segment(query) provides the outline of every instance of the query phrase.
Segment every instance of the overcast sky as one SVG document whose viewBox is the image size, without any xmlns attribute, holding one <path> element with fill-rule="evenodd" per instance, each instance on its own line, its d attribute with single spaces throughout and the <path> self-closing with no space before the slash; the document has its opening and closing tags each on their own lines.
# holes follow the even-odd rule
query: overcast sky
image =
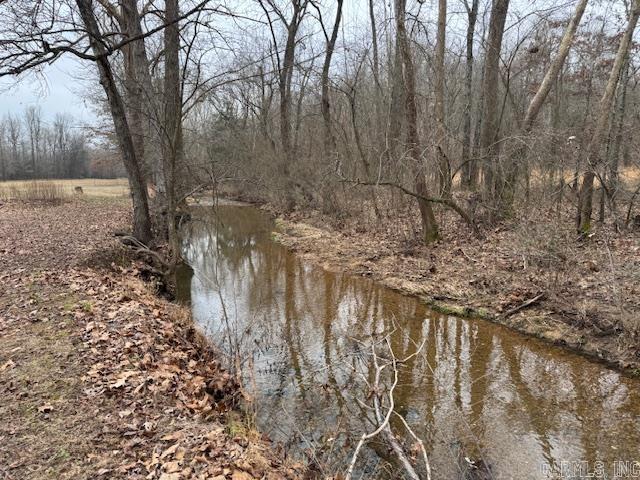
<svg viewBox="0 0 640 480">
<path fill-rule="evenodd" d="M 91 62 L 81 61 L 70 55 L 64 55 L 54 64 L 44 68 L 41 75 L 30 74 L 24 75 L 17 81 L 11 77 L 0 78 L 0 117 L 8 113 L 20 115 L 29 105 L 39 105 L 45 120 L 50 121 L 58 113 L 67 113 L 74 117 L 78 124 L 89 123 L 96 123 L 95 116 L 91 103 L 84 100 L 88 94 L 88 86 L 91 82 L 88 78 L 92 76 L 94 66 Z M 460 26 L 466 21 L 461 8 L 461 1 L 450 1 L 450 15 L 448 21 L 448 40 L 460 43 L 464 32 Z M 364 0 L 349 0 L 345 15 L 345 23 L 368 28 L 367 5 Z M 513 0 L 512 17 L 521 7 L 526 11 L 531 10 L 530 0 Z M 420 13 L 423 20 L 435 15 L 434 1 L 429 1 Z M 535 0 L 537 9 L 544 11 L 545 8 L 557 6 L 557 0 Z M 572 12 L 573 0 L 567 0 L 562 3 L 566 13 Z M 619 0 L 604 1 L 607 6 L 618 5 Z M 485 7 L 490 0 L 480 0 Z M 595 12 L 602 11 L 603 6 L 597 6 Z M 227 23 L 223 17 L 222 25 Z M 382 2 L 378 2 L 379 11 Z"/>
<path fill-rule="evenodd" d="M 30 74 L 21 76 L 17 81 L 11 77 L 0 78 L 0 117 L 8 113 L 19 115 L 30 105 L 39 105 L 45 120 L 50 121 L 58 113 L 67 113 L 73 116 L 78 123 L 91 123 L 94 116 L 91 105 L 85 103 L 82 99 L 86 96 L 87 86 L 88 66 L 69 56 L 63 56 L 58 61 L 44 69 L 41 75 Z"/>
</svg>

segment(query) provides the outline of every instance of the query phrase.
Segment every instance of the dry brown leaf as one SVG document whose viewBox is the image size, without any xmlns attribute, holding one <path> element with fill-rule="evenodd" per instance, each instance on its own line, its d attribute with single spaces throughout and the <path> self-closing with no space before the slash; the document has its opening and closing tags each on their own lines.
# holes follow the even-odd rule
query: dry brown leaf
<svg viewBox="0 0 640 480">
<path fill-rule="evenodd" d="M 164 450 L 160 456 L 160 459 L 163 459 L 170 455 L 173 455 L 176 451 L 178 449 L 179 443 L 177 443 Z"/>
<path fill-rule="evenodd" d="M 53 411 L 53 407 L 50 403 L 46 403 L 37 408 L 40 413 L 48 413 L 52 411 Z"/>
<path fill-rule="evenodd" d="M 173 473 L 177 472 L 181 470 L 181 466 L 179 461 L 174 461 L 172 462 L 164 463 L 163 466 L 162 466 L 166 473 Z"/>
<path fill-rule="evenodd" d="M 186 435 L 181 431 L 177 431 L 163 436 L 162 438 L 161 436 L 161 440 L 166 441 L 173 441 L 182 439 Z"/>
<path fill-rule="evenodd" d="M 232 480 L 254 480 L 254 477 L 246 472 L 239 470 L 235 470 L 232 475 Z"/>
<path fill-rule="evenodd" d="M 6 370 L 12 369 L 15 365 L 15 364 L 11 359 L 4 363 L 5 364 L 0 365 L 0 373 L 5 371 Z"/>
<path fill-rule="evenodd" d="M 162 473 L 159 480 L 179 480 L 182 478 L 181 477 L 180 473 Z"/>
</svg>

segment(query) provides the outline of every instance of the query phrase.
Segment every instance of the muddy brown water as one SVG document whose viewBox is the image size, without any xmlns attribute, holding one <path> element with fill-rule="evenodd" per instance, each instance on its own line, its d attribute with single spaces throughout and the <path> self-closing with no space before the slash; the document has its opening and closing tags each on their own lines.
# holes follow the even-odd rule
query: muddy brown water
<svg viewBox="0 0 640 480">
<path fill-rule="evenodd" d="M 225 205 L 215 208 L 197 208 L 183 231 L 184 253 L 192 268 L 182 272 L 178 282 L 183 300 L 190 300 L 194 318 L 211 339 L 231 358 L 238 358 L 247 391 L 252 394 L 257 426 L 294 455 L 313 461 L 322 476 L 345 471 L 360 434 L 375 428 L 365 379 L 371 379 L 372 361 L 369 345 L 388 336 L 396 358 L 412 357 L 400 366 L 395 394 L 396 410 L 426 444 L 434 479 L 479 478 L 512 479 L 571 478 L 640 478 L 640 382 L 575 354 L 545 344 L 485 321 L 461 319 L 434 313 L 416 299 L 399 294 L 368 279 L 329 272 L 307 262 L 270 239 L 275 225 L 266 213 L 249 206 Z M 376 439 L 363 450 L 357 465 L 356 478 L 403 478 L 386 446 Z M 392 425 L 410 451 L 413 445 L 396 416 Z M 390 356 L 381 343 L 380 356 Z"/>
</svg>

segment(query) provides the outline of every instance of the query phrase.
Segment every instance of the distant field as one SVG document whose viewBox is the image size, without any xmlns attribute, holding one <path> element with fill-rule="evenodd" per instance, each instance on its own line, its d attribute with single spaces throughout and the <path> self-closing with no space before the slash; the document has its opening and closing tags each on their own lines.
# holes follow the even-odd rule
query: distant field
<svg viewBox="0 0 640 480">
<path fill-rule="evenodd" d="M 0 199 L 22 198 L 25 193 L 33 189 L 34 185 L 46 189 L 51 186 L 64 195 L 75 195 L 75 187 L 81 187 L 84 195 L 95 197 L 121 197 L 129 195 L 129 189 L 127 180 L 123 178 L 118 179 L 66 179 L 11 181 L 0 182 Z"/>
</svg>

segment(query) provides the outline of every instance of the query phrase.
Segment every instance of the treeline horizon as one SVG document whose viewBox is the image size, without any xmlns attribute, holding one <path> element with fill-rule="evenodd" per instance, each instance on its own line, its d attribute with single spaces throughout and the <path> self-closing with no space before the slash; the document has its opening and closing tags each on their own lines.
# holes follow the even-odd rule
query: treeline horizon
<svg viewBox="0 0 640 480">
<path fill-rule="evenodd" d="M 114 178 L 124 175 L 119 155 L 90 145 L 85 131 L 75 125 L 74 117 L 66 113 L 56 113 L 51 121 L 45 120 L 42 110 L 39 106 L 28 106 L 20 113 L 6 113 L 0 117 L 0 181 L 19 180 L 91 178 Z"/>
</svg>

